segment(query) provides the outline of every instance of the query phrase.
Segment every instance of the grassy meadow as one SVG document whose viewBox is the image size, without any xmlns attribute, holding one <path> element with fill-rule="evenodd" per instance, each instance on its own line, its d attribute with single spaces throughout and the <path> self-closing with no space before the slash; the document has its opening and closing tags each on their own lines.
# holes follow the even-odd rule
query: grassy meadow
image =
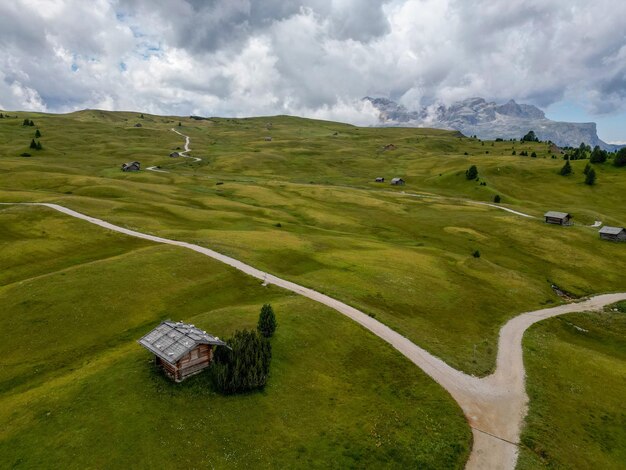
<svg viewBox="0 0 626 470">
<path fill-rule="evenodd" d="M 626 389 L 626 302 L 622 302 L 621 311 L 609 309 L 603 313 L 588 313 L 572 314 L 538 323 L 525 334 L 524 345 L 530 407 L 522 440 L 523 444 L 518 465 L 519 470 L 543 468 L 565 469 L 582 468 L 622 469 L 626 460 L 626 412 L 623 405 Z"/>
<path fill-rule="evenodd" d="M 313 302 L 275 288 L 264 288 L 255 280 L 189 250 L 158 245 L 112 233 L 41 207 L 0 207 L 0 264 L 4 267 L 0 284 L 0 330 L 6 333 L 0 346 L 0 468 L 98 468 L 143 467 L 235 468 L 252 467 L 328 468 L 388 466 L 400 468 L 418 464 L 423 468 L 461 468 L 469 452 L 471 435 L 462 414 L 450 396 L 397 352 L 339 314 Z M 183 319 L 225 338 L 238 329 L 255 327 L 260 305 L 270 301 L 278 314 L 279 327 L 273 340 L 273 359 L 269 383 L 263 392 L 227 398 L 214 392 L 206 373 L 175 385 L 154 370 L 151 355 L 135 342 L 164 318 Z"/>
<path fill-rule="evenodd" d="M 481 377 L 494 369 L 499 327 L 518 313 L 560 303 L 550 284 L 579 296 L 625 290 L 626 245 L 600 241 L 593 221 L 625 226 L 626 169 L 596 164 L 597 185 L 583 185 L 585 161 L 572 161 L 574 174 L 565 178 L 557 174 L 563 164 L 544 143 L 484 142 L 444 130 L 360 128 L 344 124 L 283 116 L 246 119 L 194 119 L 87 110 L 65 115 L 14 113 L 0 121 L 0 202 L 54 202 L 122 226 L 209 247 L 266 271 L 327 293 L 368 313 L 461 370 Z M 93 456 L 96 468 L 108 461 L 114 441 L 127 446 L 121 460 L 135 451 L 153 465 L 172 456 L 168 442 L 185 444 L 176 457 L 219 467 L 256 465 L 357 467 L 378 465 L 450 468 L 462 466 L 469 447 L 469 428 L 447 394 L 392 350 L 336 313 L 276 289 L 260 289 L 256 282 L 202 257 L 123 237 L 42 209 L 0 207 L 2 265 L 11 268 L 0 271 L 1 327 L 16 332 L 3 348 L 13 354 L 0 368 L 1 423 L 12 423 L 0 437 L 0 452 L 10 464 L 39 467 L 46 455 L 64 458 L 61 446 L 74 445 L 78 467 Z M 270 384 L 265 392 L 230 400 L 211 393 L 200 377 L 176 387 L 152 373 L 147 354 L 133 342 L 165 317 L 191 321 L 220 336 L 253 324 L 261 304 L 271 300 L 280 321 Z M 573 212 L 575 227 L 546 226 L 540 218 L 547 209 Z M 203 158 L 202 162 L 167 157 L 185 143 L 172 127 L 191 137 L 191 155 Z M 490 207 L 469 204 L 467 200 L 490 202 L 497 193 L 503 205 L 539 218 L 525 218 Z M 119 165 L 134 160 L 169 172 L 122 173 Z M 41 131 L 42 151 L 27 148 L 37 128 Z M 480 181 L 467 181 L 465 171 L 473 164 L 478 166 Z M 44 338 L 32 334 L 33 324 L 52 333 Z M 390 187 L 391 177 L 405 178 L 406 187 Z M 46 443 L 41 436 L 51 433 L 59 437 Z M 385 185 L 372 182 L 378 175 L 387 178 Z M 37 126 L 21 126 L 26 116 Z M 518 156 L 522 149 L 539 157 Z"/>
<path fill-rule="evenodd" d="M 97 111 L 86 111 L 59 116 L 18 113 L 18 118 L 0 120 L 0 201 L 54 201 L 133 229 L 198 243 L 236 257 L 259 268 L 315 288 L 361 308 L 460 369 L 480 376 L 493 370 L 498 328 L 512 315 L 561 301 L 549 287 L 552 282 L 577 296 L 626 288 L 620 264 L 626 262 L 624 247 L 599 241 L 596 230 L 585 226 L 599 220 L 618 225 L 626 224 L 620 198 L 626 186 L 624 170 L 598 164 L 598 184 L 591 188 L 582 183 L 583 160 L 573 162 L 574 174 L 568 178 L 557 175 L 563 160 L 552 158 L 546 143 L 482 142 L 439 130 L 359 128 L 343 124 L 288 117 L 201 120 Z M 487 201 L 500 194 L 504 205 L 538 216 L 548 209 L 571 211 L 579 225 L 563 229 L 487 207 L 465 204 L 460 198 Z M 169 152 L 183 145 L 183 138 L 168 130 L 173 127 L 191 136 L 192 155 L 203 158 L 202 162 L 168 158 Z M 171 173 L 122 173 L 119 164 L 138 159 L 144 167 L 157 164 Z M 20 158 L 36 128 L 41 129 L 43 150 Z M 402 176 L 408 183 L 403 189 L 373 183 L 374 176 Z M 477 164 L 482 183 L 467 180 L 463 174 L 470 164 Z M 538 158 L 511 156 L 512 148 L 537 152 Z M 21 126 L 23 116 L 34 119 L 36 127 Z M 407 193 L 439 195 L 447 197 L 413 197 Z M 396 150 L 382 150 L 390 142 Z M 479 249 L 481 258 L 471 257 Z"/>
</svg>

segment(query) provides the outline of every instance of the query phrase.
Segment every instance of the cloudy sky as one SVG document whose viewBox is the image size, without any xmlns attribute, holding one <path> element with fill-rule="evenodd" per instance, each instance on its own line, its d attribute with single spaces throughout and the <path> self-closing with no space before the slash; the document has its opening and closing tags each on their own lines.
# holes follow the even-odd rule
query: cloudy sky
<svg viewBox="0 0 626 470">
<path fill-rule="evenodd" d="M 362 125 L 376 123 L 376 112 L 359 100 L 365 96 L 385 96 L 396 100 L 410 108 L 478 96 L 504 103 L 510 98 L 542 107 L 551 119 L 598 122 L 600 137 L 608 141 L 626 141 L 626 0 L 380 0 L 14 0 L 0 2 L 0 109 L 60 112 L 90 108 L 187 115 L 238 116 L 292 114 L 346 121 Z"/>
</svg>

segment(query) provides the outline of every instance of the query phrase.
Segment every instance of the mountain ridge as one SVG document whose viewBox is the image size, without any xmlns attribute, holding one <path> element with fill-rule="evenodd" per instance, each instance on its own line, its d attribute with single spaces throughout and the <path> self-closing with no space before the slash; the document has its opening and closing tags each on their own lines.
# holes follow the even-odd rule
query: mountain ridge
<svg viewBox="0 0 626 470">
<path fill-rule="evenodd" d="M 367 96 L 362 99 L 368 101 L 378 110 L 380 123 L 385 126 L 430 127 L 459 131 L 468 136 L 475 135 L 482 139 L 493 140 L 497 138 L 520 138 L 532 129 L 540 140 L 553 142 L 559 146 L 577 147 L 582 142 L 593 147 L 597 145 L 606 150 L 616 150 L 624 146 L 606 143 L 597 136 L 597 127 L 595 122 L 579 123 L 555 121 L 548 119 L 540 108 L 533 105 L 517 103 L 512 99 L 503 104 L 488 101 L 478 96 L 459 101 L 448 106 L 442 105 L 435 105 L 415 110 L 410 110 L 392 100 L 385 98 L 374 98 Z"/>
</svg>

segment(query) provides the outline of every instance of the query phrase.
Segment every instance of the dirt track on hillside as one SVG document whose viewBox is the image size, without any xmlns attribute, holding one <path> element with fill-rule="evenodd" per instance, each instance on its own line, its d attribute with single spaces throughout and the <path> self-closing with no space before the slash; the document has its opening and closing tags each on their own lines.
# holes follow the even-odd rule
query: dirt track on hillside
<svg viewBox="0 0 626 470">
<path fill-rule="evenodd" d="M 179 151 L 179 155 L 184 158 L 188 158 L 193 160 L 196 162 L 202 161 L 202 159 L 198 157 L 193 157 L 186 154 L 192 150 L 189 148 L 190 142 L 190 137 L 183 134 L 173 128 L 170 129 L 170 130 L 185 138 L 184 151 L 180 152 Z M 146 168 L 146 170 L 151 171 L 162 173 L 169 173 L 168 171 L 160 169 L 155 166 L 151 166 Z"/>
<path fill-rule="evenodd" d="M 626 299 L 626 293 L 598 295 L 587 300 L 522 314 L 508 321 L 500 331 L 496 371 L 490 376 L 479 378 L 465 374 L 455 369 L 372 317 L 344 303 L 318 292 L 264 272 L 242 262 L 209 249 L 190 243 L 163 238 L 127 229 L 75 211 L 60 205 L 47 203 L 16 203 L 22 205 L 44 206 L 68 215 L 126 235 L 189 249 L 210 257 L 263 281 L 264 285 L 273 284 L 323 304 L 347 316 L 390 344 L 445 388 L 460 405 L 472 428 L 474 443 L 466 469 L 514 469 L 517 458 L 517 446 L 523 421 L 527 411 L 528 398 L 525 391 L 525 373 L 522 354 L 522 337 L 527 328 L 540 320 L 567 313 L 598 310 L 607 305 Z M 7 202 L 1 205 L 13 205 Z"/>
</svg>

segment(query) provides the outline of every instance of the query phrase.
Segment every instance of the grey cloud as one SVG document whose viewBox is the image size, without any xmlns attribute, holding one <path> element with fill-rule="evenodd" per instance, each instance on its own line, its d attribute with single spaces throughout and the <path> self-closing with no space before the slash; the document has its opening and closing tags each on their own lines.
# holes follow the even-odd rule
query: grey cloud
<svg viewBox="0 0 626 470">
<path fill-rule="evenodd" d="M 365 95 L 386 95 L 414 107 L 479 95 L 491 100 L 505 101 L 511 98 L 544 106 L 566 99 L 586 103 L 592 111 L 600 113 L 626 110 L 626 42 L 622 33 L 626 26 L 626 3 L 615 0 L 599 0 L 593 4 L 579 0 L 511 0 L 507 2 L 447 0 L 313 0 L 304 1 L 280 0 L 105 0 L 96 3 L 67 0 L 36 9 L 31 2 L 0 2 L 0 103 L 5 106 L 48 106 L 52 111 L 101 106 L 162 112 L 238 115 L 284 113 L 354 117 L 348 107 Z M 358 105 L 354 109 L 369 116 L 370 111 Z"/>
</svg>

